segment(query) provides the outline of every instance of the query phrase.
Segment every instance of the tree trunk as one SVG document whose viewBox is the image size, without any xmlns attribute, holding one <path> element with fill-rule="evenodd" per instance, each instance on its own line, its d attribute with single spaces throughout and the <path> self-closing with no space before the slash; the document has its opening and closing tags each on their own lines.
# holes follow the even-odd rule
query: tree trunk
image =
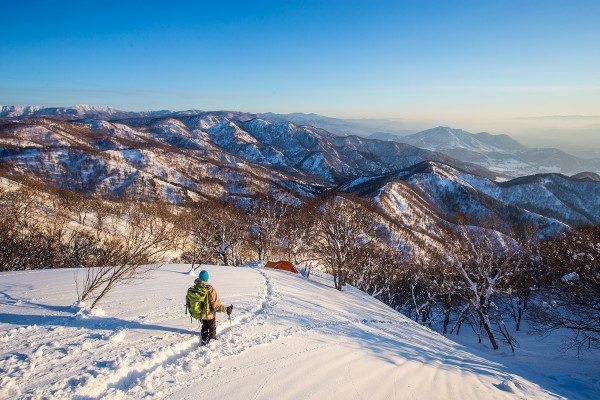
<svg viewBox="0 0 600 400">
<path fill-rule="evenodd" d="M 90 309 L 94 309 L 101 299 L 109 292 L 113 285 L 114 281 L 110 280 L 111 281 L 107 282 L 104 288 L 99 295 L 95 298 L 90 307 Z"/>
<path fill-rule="evenodd" d="M 482 324 L 487 334 L 491 344 L 494 350 L 497 350 L 499 347 L 497 343 L 492 330 L 490 324 L 488 317 L 484 314 L 482 310 L 478 310 L 478 313 Z"/>
<path fill-rule="evenodd" d="M 337 274 L 337 280 L 336 289 L 340 291 L 342 291 L 343 283 L 342 270 L 340 266 L 338 266 L 336 276 Z"/>
<path fill-rule="evenodd" d="M 447 333 L 448 327 L 450 320 L 450 308 L 447 308 L 445 311 L 443 323 L 443 334 L 446 335 Z"/>
<path fill-rule="evenodd" d="M 516 329 L 517 333 L 520 329 L 520 326 L 522 318 L 523 311 L 521 307 L 519 307 L 517 313 L 517 318 L 515 331 Z"/>
<path fill-rule="evenodd" d="M 195 265 L 198 257 L 197 256 L 194 251 L 194 254 L 192 260 L 190 273 L 191 271 L 192 273 L 195 269 Z"/>
<path fill-rule="evenodd" d="M 462 319 L 458 322 L 457 326 L 456 335 L 459 335 L 460 331 L 460 329 L 463 323 L 464 323 L 464 319 Z"/>
<path fill-rule="evenodd" d="M 222 251 L 221 253 L 220 251 L 220 256 L 223 263 L 223 265 L 228 265 L 228 257 L 226 251 Z"/>
</svg>

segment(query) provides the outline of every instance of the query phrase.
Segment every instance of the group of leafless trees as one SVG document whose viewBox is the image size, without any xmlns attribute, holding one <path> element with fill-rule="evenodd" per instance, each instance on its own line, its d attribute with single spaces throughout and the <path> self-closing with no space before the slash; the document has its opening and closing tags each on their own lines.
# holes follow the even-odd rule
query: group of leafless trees
<svg viewBox="0 0 600 400">
<path fill-rule="evenodd" d="M 442 252 L 408 256 L 388 251 L 367 255 L 368 261 L 364 261 L 351 283 L 373 295 L 422 324 L 439 329 L 444 334 L 457 333 L 466 325 L 479 339 L 486 338 L 494 349 L 498 349 L 501 341 L 513 349 L 518 345 L 513 332 L 521 330 L 523 321 L 527 320 L 529 328 L 541 334 L 547 334 L 555 330 L 562 329 L 571 333 L 566 343 L 578 349 L 600 347 L 600 226 L 576 228 L 551 237 L 539 238 L 531 227 L 522 227 L 520 234 L 514 236 L 514 242 L 499 244 L 497 233 L 448 232 L 449 246 Z"/>
<path fill-rule="evenodd" d="M 305 267 L 305 275 L 309 274 L 311 265 L 318 265 L 333 276 L 335 289 L 342 290 L 345 284 L 352 284 L 423 324 L 440 330 L 443 334 L 459 333 L 461 329 L 470 329 L 480 340 L 488 340 L 493 349 L 498 349 L 502 342 L 514 350 L 518 345 L 514 333 L 521 330 L 525 319 L 529 327 L 541 333 L 563 328 L 574 332 L 572 345 L 598 346 L 600 335 L 600 227 L 591 227 L 574 229 L 542 239 L 533 224 L 514 225 L 509 236 L 487 229 L 448 229 L 445 233 L 447 240 L 443 248 L 409 252 L 401 251 L 380 234 L 381 218 L 369 204 L 358 198 L 334 195 L 297 206 L 282 203 L 272 198 L 261 199 L 245 210 L 226 204 L 215 205 L 221 212 L 205 212 L 205 205 L 191 221 L 206 220 L 207 229 L 194 223 L 192 254 L 202 254 L 199 259 L 205 261 L 237 264 L 245 260 L 285 258 Z M 210 223 L 211 215 L 219 219 Z"/>
<path fill-rule="evenodd" d="M 570 345 L 576 347 L 580 351 L 585 348 L 600 348 L 600 227 L 584 227 L 566 232 L 556 237 L 545 240 L 541 249 L 541 267 L 540 274 L 542 284 L 531 309 L 529 317 L 535 330 L 542 333 L 560 329 L 566 329 L 574 333 Z"/>
<path fill-rule="evenodd" d="M 335 287 L 339 290 L 352 280 L 352 276 L 365 260 L 365 249 L 374 243 L 375 226 L 364 206 L 356 199 L 349 200 L 338 196 L 329 197 L 294 206 L 271 197 L 255 199 L 246 207 L 215 200 L 197 205 L 180 216 L 183 226 L 187 226 L 188 233 L 185 237 L 183 260 L 192 263 L 192 268 L 197 263 L 213 263 L 227 265 L 237 265 L 253 260 L 286 259 L 303 266 L 308 276 L 312 265 L 320 265 L 333 276 Z"/>
<path fill-rule="evenodd" d="M 173 215 L 163 206 L 127 202 L 115 203 L 81 197 L 72 193 L 59 191 L 50 195 L 41 195 L 30 189 L 24 188 L 16 190 L 0 190 L 0 271 L 13 271 L 46 268 L 76 268 L 77 295 L 80 301 L 89 301 L 92 309 L 114 287 L 129 280 L 143 277 L 153 263 L 159 262 L 167 251 L 174 248 L 177 235 Z"/>
</svg>

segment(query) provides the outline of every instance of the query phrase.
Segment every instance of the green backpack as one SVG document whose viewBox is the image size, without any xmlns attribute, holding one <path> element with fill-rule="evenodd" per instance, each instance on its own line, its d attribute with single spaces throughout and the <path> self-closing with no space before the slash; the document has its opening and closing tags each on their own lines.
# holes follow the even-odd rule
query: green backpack
<svg viewBox="0 0 600 400">
<path fill-rule="evenodd" d="M 209 291 L 208 287 L 203 285 L 194 285 L 188 289 L 186 297 L 186 304 L 191 316 L 196 319 L 200 319 L 204 316 L 210 314 L 210 310 Z"/>
</svg>

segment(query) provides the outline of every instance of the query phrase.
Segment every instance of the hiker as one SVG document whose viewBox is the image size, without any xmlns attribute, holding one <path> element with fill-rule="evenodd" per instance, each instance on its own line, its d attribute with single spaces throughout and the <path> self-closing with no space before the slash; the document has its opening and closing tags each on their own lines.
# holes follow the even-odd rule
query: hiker
<svg viewBox="0 0 600 400">
<path fill-rule="evenodd" d="M 199 277 L 194 282 L 194 286 L 189 288 L 186 297 L 186 309 L 190 311 L 190 314 L 193 318 L 200 319 L 202 323 L 201 328 L 201 343 L 203 346 L 208 344 L 211 339 L 216 339 L 216 312 L 225 312 L 230 316 L 234 305 L 224 307 L 215 288 L 208 284 L 209 276 L 207 270 L 203 270 L 199 273 Z"/>
</svg>

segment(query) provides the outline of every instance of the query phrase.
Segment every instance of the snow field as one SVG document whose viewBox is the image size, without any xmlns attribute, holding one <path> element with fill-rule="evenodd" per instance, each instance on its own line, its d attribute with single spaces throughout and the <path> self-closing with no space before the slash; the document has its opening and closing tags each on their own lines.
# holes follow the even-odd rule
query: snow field
<svg viewBox="0 0 600 400">
<path fill-rule="evenodd" d="M 103 304 L 105 316 L 74 316 L 76 310 L 70 306 L 75 296 L 72 270 L 53 270 L 0 274 L 1 311 L 0 320 L 0 398 L 139 399 L 144 398 L 196 399 L 200 396 L 216 399 L 320 399 L 361 398 L 384 399 L 446 398 L 475 399 L 526 399 L 564 398 L 544 381 L 542 386 L 519 375 L 501 363 L 490 361 L 400 315 L 378 301 L 352 288 L 340 293 L 333 289 L 328 280 L 315 276 L 308 280 L 286 272 L 258 268 L 206 266 L 224 304 L 234 304 L 231 328 L 225 314 L 218 314 L 218 340 L 205 347 L 198 347 L 197 323 L 190 325 L 189 316 L 184 315 L 184 295 L 194 278 L 188 274 L 189 266 L 167 264 L 151 277 L 117 289 Z M 524 375 L 536 377 L 527 370 Z"/>
</svg>

